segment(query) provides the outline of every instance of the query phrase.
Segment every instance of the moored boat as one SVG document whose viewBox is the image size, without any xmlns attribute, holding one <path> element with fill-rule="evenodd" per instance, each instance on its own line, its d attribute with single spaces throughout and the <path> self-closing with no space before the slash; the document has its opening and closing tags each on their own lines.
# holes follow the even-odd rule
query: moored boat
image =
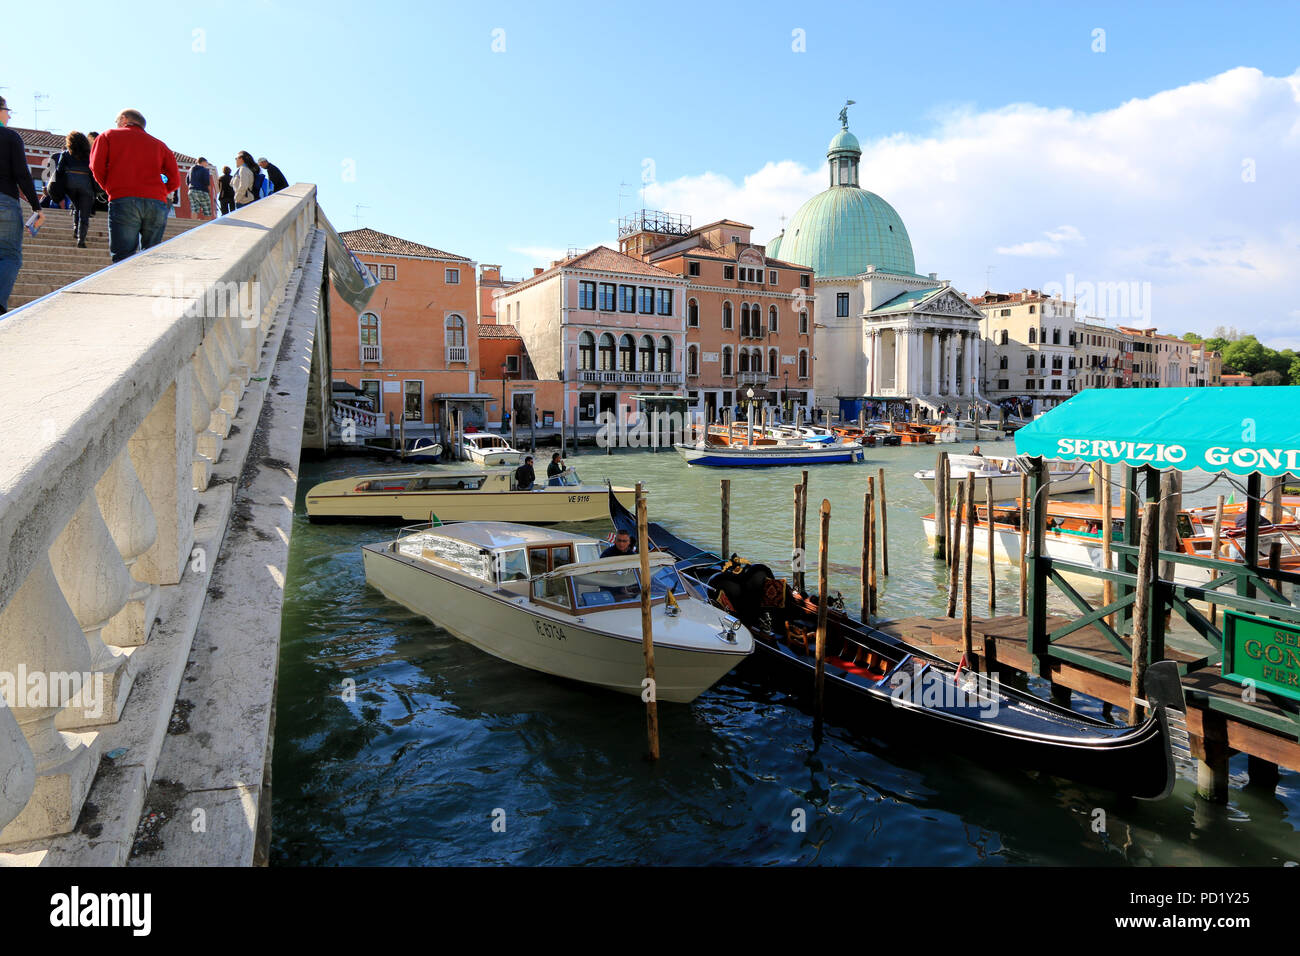
<svg viewBox="0 0 1300 956">
<path fill-rule="evenodd" d="M 848 617 L 842 610 L 828 609 L 824 685 L 826 718 L 881 738 L 905 737 L 923 745 L 954 750 L 982 763 L 1032 769 L 1145 799 L 1159 799 L 1169 794 L 1176 779 L 1168 712 L 1185 710 L 1176 664 L 1161 661 L 1149 666 L 1144 690 L 1153 712 L 1136 727 L 1117 726 L 1079 713 L 979 675 Z M 716 603 L 751 628 L 756 651 L 744 669 L 807 702 L 814 684 L 817 601 L 793 591 L 762 565 L 720 560 L 652 524 L 648 532 L 656 545 L 679 558 L 679 573 L 702 584 Z M 612 497 L 609 511 L 617 528 L 636 520 Z"/>
<path fill-rule="evenodd" d="M 986 493 L 986 479 L 992 478 L 994 501 L 1017 497 L 1020 492 L 1021 472 L 1012 457 L 949 454 L 950 481 L 965 481 L 967 475 L 975 475 L 975 500 L 984 502 Z M 1090 467 L 1077 463 L 1048 461 L 1049 493 L 1053 495 L 1087 492 L 1092 490 Z M 934 468 L 917 471 L 914 476 L 929 488 L 932 495 L 935 478 Z"/>
<path fill-rule="evenodd" d="M 518 666 L 628 694 L 641 694 L 646 670 L 642 642 L 640 557 L 636 554 L 600 558 L 603 543 L 593 538 L 501 522 L 469 522 L 447 527 L 418 529 L 395 540 L 362 547 L 367 582 L 391 599 L 424 616 L 476 648 Z M 695 585 L 680 578 L 669 554 L 650 553 L 651 624 L 655 654 L 655 694 L 660 701 L 690 702 L 753 652 L 752 634 L 737 620 L 709 604 Z"/>
<path fill-rule="evenodd" d="M 307 515 L 311 521 L 426 521 L 434 517 L 440 521 L 505 520 L 530 524 L 548 524 L 602 519 L 607 516 L 606 486 L 583 484 L 575 468 L 570 467 L 547 483 L 528 490 L 519 490 L 511 469 L 452 468 L 388 474 L 362 475 L 319 483 L 308 491 L 306 498 Z M 632 506 L 635 492 L 633 488 L 620 487 L 613 490 L 625 504 Z"/>
<path fill-rule="evenodd" d="M 899 436 L 903 444 L 933 444 L 936 440 L 936 433 L 925 426 L 907 423 L 895 422 L 892 426 L 892 432 Z"/>
<path fill-rule="evenodd" d="M 817 443 L 800 442 L 788 444 L 769 439 L 761 439 L 756 436 L 753 443 L 721 443 L 707 439 L 693 443 L 679 443 L 674 446 L 678 453 L 688 464 L 730 467 L 773 467 L 778 466 L 860 462 L 864 460 L 864 451 L 861 445 L 853 442 Z"/>
<path fill-rule="evenodd" d="M 505 465 L 517 465 L 522 462 L 524 454 L 510 445 L 503 437 L 485 432 L 464 433 L 460 438 L 464 454 L 468 459 L 486 467 Z"/>
</svg>

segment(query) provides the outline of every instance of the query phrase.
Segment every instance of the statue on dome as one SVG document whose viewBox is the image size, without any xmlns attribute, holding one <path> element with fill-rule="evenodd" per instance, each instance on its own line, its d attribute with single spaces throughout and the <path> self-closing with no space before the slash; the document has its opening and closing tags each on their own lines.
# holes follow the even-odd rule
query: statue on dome
<svg viewBox="0 0 1300 956">
<path fill-rule="evenodd" d="M 847 129 L 847 114 L 848 106 L 855 105 L 855 101 L 849 99 L 839 113 L 839 118 L 842 128 Z"/>
</svg>

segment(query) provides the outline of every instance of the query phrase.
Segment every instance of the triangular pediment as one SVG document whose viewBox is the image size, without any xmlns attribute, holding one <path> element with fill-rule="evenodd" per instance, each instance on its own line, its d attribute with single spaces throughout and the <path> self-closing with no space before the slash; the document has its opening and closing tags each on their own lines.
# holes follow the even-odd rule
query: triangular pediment
<svg viewBox="0 0 1300 956">
<path fill-rule="evenodd" d="M 927 313 L 934 313 L 968 318 L 983 319 L 983 314 L 973 306 L 962 296 L 951 288 L 944 288 L 915 306 L 913 311 Z"/>
</svg>

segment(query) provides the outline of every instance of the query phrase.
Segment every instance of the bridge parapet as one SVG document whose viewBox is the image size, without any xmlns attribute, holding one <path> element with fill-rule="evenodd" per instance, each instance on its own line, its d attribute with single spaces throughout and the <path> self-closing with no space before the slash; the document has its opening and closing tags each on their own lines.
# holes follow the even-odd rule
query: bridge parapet
<svg viewBox="0 0 1300 956">
<path fill-rule="evenodd" d="M 167 734 L 177 734 L 176 697 L 231 517 L 252 480 L 244 466 L 271 447 L 283 456 L 275 546 L 284 555 L 268 560 L 270 594 L 281 588 L 308 392 L 328 391 L 324 282 L 328 224 L 317 208 L 315 186 L 299 184 L 196 229 L 12 312 L 0 325 L 0 378 L 10 386 L 0 419 L 0 645 L 0 863 L 124 863 L 141 842 L 136 828 Z M 291 437 L 265 435 L 273 411 L 287 422 Z M 327 432 L 323 420 L 306 423 L 307 432 Z M 272 613 L 277 650 L 279 603 Z M 274 713 L 267 702 L 266 738 Z M 253 845 L 249 838 L 229 863 Z M 328 403 L 315 396 L 321 417 Z"/>
</svg>

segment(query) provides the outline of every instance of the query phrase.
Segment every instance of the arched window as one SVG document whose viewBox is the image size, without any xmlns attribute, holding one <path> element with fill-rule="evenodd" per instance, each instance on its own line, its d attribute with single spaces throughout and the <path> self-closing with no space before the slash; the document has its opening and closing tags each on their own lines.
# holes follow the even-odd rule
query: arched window
<svg viewBox="0 0 1300 956">
<path fill-rule="evenodd" d="M 768 374 L 770 378 L 776 378 L 778 373 L 778 363 L 779 361 L 777 349 L 770 349 L 768 356 Z"/>
<path fill-rule="evenodd" d="M 644 372 L 653 371 L 654 367 L 654 341 L 650 335 L 642 335 L 640 342 L 638 370 Z"/>
<path fill-rule="evenodd" d="M 449 347 L 465 347 L 465 320 L 460 316 L 454 314 L 446 318 L 445 325 L 445 344 Z"/>
<path fill-rule="evenodd" d="M 722 309 L 722 329 L 729 330 L 733 328 L 733 305 L 728 301 L 724 301 Z"/>
<path fill-rule="evenodd" d="M 691 298 L 688 303 L 688 325 L 691 327 L 699 327 L 699 307 L 697 299 Z"/>
<path fill-rule="evenodd" d="M 775 333 L 779 332 L 778 317 L 778 309 L 776 305 L 770 305 L 768 315 L 768 332 Z"/>
<path fill-rule="evenodd" d="M 611 333 L 603 333 L 600 339 L 599 350 L 599 368 L 605 371 L 609 371 L 615 369 L 615 340 Z"/>
<path fill-rule="evenodd" d="M 629 334 L 625 334 L 620 338 L 619 345 L 619 370 L 624 371 L 633 371 L 635 367 L 634 356 L 635 345 L 633 337 Z"/>
<path fill-rule="evenodd" d="M 1030 344 L 1036 343 L 1036 328 L 1031 327 L 1028 332 L 1028 340 Z"/>
<path fill-rule="evenodd" d="M 808 334 L 809 330 L 808 314 L 806 310 L 801 310 L 799 314 L 799 334 Z"/>
<path fill-rule="evenodd" d="M 657 371 L 662 372 L 672 372 L 672 361 L 673 343 L 671 338 L 667 336 L 663 336 L 659 342 L 657 367 Z"/>
<path fill-rule="evenodd" d="M 366 362 L 381 362 L 380 318 L 375 312 L 364 312 L 359 317 L 359 337 L 361 353 L 361 361 Z"/>
<path fill-rule="evenodd" d="M 721 354 L 722 366 L 721 374 L 725 377 L 729 377 L 733 375 L 732 368 L 732 349 L 730 345 L 723 346 Z"/>
<path fill-rule="evenodd" d="M 762 311 L 760 303 L 754 303 L 751 307 L 751 335 L 756 338 L 761 338 L 764 334 L 762 326 Z"/>
<path fill-rule="evenodd" d="M 806 349 L 801 349 L 798 354 L 798 377 L 801 379 L 808 379 L 808 353 Z"/>
<path fill-rule="evenodd" d="M 699 354 L 697 345 L 690 345 L 687 350 L 687 375 L 691 377 L 698 377 L 699 373 Z"/>
<path fill-rule="evenodd" d="M 750 306 L 746 303 L 742 303 L 741 312 L 741 319 L 740 334 L 741 338 L 747 338 L 750 334 Z"/>
<path fill-rule="evenodd" d="M 1002 330 L 1000 340 L 1000 345 L 1005 345 L 1009 344 L 1009 330 Z"/>
<path fill-rule="evenodd" d="M 749 349 L 741 348 L 738 354 L 738 371 L 742 374 L 749 371 Z"/>
<path fill-rule="evenodd" d="M 578 343 L 579 357 L 579 370 L 590 371 L 595 369 L 595 355 L 596 351 L 594 335 L 589 331 L 584 331 L 580 334 Z"/>
</svg>

